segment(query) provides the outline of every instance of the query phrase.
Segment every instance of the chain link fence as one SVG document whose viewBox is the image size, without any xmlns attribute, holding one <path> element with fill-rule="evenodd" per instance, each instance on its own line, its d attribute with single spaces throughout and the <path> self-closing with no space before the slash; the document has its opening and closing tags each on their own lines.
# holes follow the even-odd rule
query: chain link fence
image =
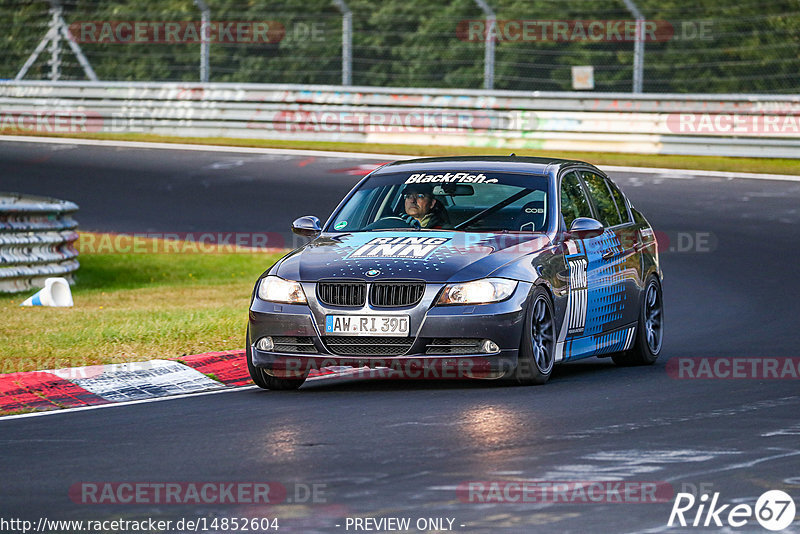
<svg viewBox="0 0 800 534">
<path fill-rule="evenodd" d="M 441 3 L 419 0 L 292 0 L 279 3 L 236 0 L 105 1 L 95 0 L 1 1 L 0 26 L 2 33 L 0 79 L 82 80 L 91 79 L 125 81 L 202 81 L 414 87 L 560 91 L 587 88 L 603 92 L 632 92 L 639 60 L 642 92 L 654 93 L 797 93 L 800 89 L 800 4 L 793 0 L 695 2 L 643 0 L 457 0 Z"/>
</svg>

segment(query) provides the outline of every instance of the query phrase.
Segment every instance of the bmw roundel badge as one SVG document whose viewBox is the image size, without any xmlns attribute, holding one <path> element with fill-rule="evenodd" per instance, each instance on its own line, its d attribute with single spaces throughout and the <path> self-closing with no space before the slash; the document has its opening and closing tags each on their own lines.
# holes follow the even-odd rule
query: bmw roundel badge
<svg viewBox="0 0 800 534">
<path fill-rule="evenodd" d="M 376 269 L 371 269 L 365 272 L 366 276 L 370 277 L 374 277 L 379 275 L 380 273 L 380 271 Z"/>
</svg>

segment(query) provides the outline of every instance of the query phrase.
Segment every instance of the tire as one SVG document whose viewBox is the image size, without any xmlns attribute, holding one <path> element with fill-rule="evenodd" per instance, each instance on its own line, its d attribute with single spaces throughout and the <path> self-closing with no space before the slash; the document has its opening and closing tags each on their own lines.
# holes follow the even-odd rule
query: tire
<svg viewBox="0 0 800 534">
<path fill-rule="evenodd" d="M 252 358 L 252 346 L 250 337 L 249 326 L 248 326 L 246 338 L 246 360 L 249 373 L 254 383 L 259 387 L 263 389 L 274 390 L 296 390 L 305 382 L 308 372 L 302 378 L 288 378 L 276 377 L 269 374 L 263 369 L 253 365 Z"/>
<path fill-rule="evenodd" d="M 640 306 L 636 337 L 633 347 L 628 351 L 615 354 L 611 357 L 616 365 L 627 366 L 651 365 L 657 360 L 663 345 L 664 317 L 662 289 L 657 276 L 651 275 L 647 279 Z"/>
<path fill-rule="evenodd" d="M 531 295 L 526 315 L 524 328 L 517 365 L 507 380 L 513 384 L 524 385 L 541 385 L 546 383 L 551 375 L 554 364 L 556 340 L 556 332 L 552 299 L 548 291 L 542 287 L 537 287 Z"/>
</svg>

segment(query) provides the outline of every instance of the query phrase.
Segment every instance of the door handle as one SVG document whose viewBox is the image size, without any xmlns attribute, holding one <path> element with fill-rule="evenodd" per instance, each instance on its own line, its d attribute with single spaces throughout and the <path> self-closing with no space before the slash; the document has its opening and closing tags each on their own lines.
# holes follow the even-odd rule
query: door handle
<svg viewBox="0 0 800 534">
<path fill-rule="evenodd" d="M 602 257 L 603 260 L 608 260 L 615 256 L 616 255 L 616 251 L 614 249 L 610 249 L 603 252 Z"/>
</svg>

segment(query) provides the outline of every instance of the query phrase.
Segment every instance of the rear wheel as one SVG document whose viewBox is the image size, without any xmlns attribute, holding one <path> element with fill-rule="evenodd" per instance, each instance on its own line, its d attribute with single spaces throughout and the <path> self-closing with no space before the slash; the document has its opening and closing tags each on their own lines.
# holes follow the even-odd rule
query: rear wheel
<svg viewBox="0 0 800 534">
<path fill-rule="evenodd" d="M 611 357 L 616 364 L 625 366 L 638 365 L 650 365 L 656 361 L 660 353 L 663 341 L 663 303 L 662 292 L 659 280 L 655 275 L 651 275 L 647 280 L 640 309 L 635 342 L 632 348 L 625 352 L 617 353 Z"/>
<path fill-rule="evenodd" d="M 550 377 L 554 363 L 556 336 L 552 300 L 547 290 L 541 287 L 537 287 L 532 294 L 526 315 L 525 328 L 516 367 L 509 378 L 512 383 L 523 385 L 538 385 L 546 383 Z"/>
<path fill-rule="evenodd" d="M 248 326 L 246 338 L 246 359 L 249 373 L 254 383 L 259 387 L 263 389 L 276 390 L 293 390 L 299 388 L 306 380 L 307 374 L 301 377 L 291 378 L 276 377 L 267 373 L 264 369 L 254 366 L 252 359 L 252 345 L 250 337 L 249 326 Z"/>
</svg>

